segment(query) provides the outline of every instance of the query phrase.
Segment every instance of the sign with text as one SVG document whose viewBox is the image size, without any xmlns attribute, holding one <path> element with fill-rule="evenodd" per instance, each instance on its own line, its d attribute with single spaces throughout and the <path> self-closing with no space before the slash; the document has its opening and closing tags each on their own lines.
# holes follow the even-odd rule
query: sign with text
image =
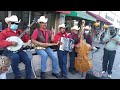
<svg viewBox="0 0 120 90">
<path fill-rule="evenodd" d="M 60 14 L 60 19 L 59 24 L 65 23 L 65 14 Z"/>
</svg>

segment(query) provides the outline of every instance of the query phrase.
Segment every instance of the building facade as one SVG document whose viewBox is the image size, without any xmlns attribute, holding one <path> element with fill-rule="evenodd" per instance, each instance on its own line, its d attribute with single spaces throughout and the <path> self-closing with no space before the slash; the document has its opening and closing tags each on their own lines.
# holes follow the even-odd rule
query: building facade
<svg viewBox="0 0 120 90">
<path fill-rule="evenodd" d="M 21 24 L 20 22 L 19 28 L 23 29 L 24 31 L 29 24 L 30 26 L 30 24 L 34 18 L 38 18 L 36 19 L 40 18 L 40 16 L 44 15 L 47 19 L 48 17 L 47 28 L 51 30 L 52 29 L 54 29 L 57 34 L 58 30 L 58 26 L 60 23 L 64 23 L 65 21 L 65 14 L 69 14 L 71 12 L 69 11 L 0 11 L 0 31 L 1 31 L 7 27 L 7 24 L 5 22 L 5 18 L 12 15 L 17 15 L 19 20 L 20 18 L 21 20 Z M 39 25 L 37 22 L 36 24 L 35 24 L 31 27 L 31 31 L 32 31 L 37 27 L 38 29 Z"/>
</svg>

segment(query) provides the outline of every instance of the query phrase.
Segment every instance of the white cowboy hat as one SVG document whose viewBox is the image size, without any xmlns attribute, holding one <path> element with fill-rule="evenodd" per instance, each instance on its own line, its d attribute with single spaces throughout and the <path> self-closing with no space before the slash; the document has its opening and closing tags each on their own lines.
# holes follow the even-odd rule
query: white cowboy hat
<svg viewBox="0 0 120 90">
<path fill-rule="evenodd" d="M 15 15 L 11 15 L 13 16 L 7 17 L 6 16 L 5 21 L 8 25 L 8 22 L 11 22 L 20 23 L 21 20 L 18 21 L 18 17 Z"/>
<path fill-rule="evenodd" d="M 65 25 L 66 24 L 60 24 L 58 27 L 58 29 L 62 27 L 62 28 L 66 28 Z"/>
<path fill-rule="evenodd" d="M 87 26 L 83 29 L 91 30 L 91 27 Z"/>
<path fill-rule="evenodd" d="M 49 19 L 44 17 L 46 16 L 42 16 L 38 19 L 38 23 L 41 22 L 46 23 L 48 20 Z"/>
<path fill-rule="evenodd" d="M 74 30 L 79 30 L 80 28 L 79 26 L 79 29 L 77 25 L 76 25 L 72 27 L 71 30 L 76 29 Z"/>
</svg>

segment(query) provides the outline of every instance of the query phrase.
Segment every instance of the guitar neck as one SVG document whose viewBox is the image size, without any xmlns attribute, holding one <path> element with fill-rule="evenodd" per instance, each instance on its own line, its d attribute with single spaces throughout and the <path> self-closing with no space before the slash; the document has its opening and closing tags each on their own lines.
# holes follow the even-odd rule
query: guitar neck
<svg viewBox="0 0 120 90">
<path fill-rule="evenodd" d="M 35 22 L 33 22 L 30 24 L 31 25 L 27 27 L 19 37 L 20 38 L 24 37 L 23 36 L 26 32 Z"/>
</svg>

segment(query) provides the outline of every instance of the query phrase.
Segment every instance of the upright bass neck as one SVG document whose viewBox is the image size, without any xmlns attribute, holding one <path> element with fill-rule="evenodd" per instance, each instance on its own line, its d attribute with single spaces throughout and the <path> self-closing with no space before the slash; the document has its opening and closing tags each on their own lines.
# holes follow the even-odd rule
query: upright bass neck
<svg viewBox="0 0 120 90">
<path fill-rule="evenodd" d="M 80 39 L 83 39 L 83 36 L 85 24 L 85 20 L 82 20 L 81 29 L 81 31 L 79 33 Z"/>
</svg>

